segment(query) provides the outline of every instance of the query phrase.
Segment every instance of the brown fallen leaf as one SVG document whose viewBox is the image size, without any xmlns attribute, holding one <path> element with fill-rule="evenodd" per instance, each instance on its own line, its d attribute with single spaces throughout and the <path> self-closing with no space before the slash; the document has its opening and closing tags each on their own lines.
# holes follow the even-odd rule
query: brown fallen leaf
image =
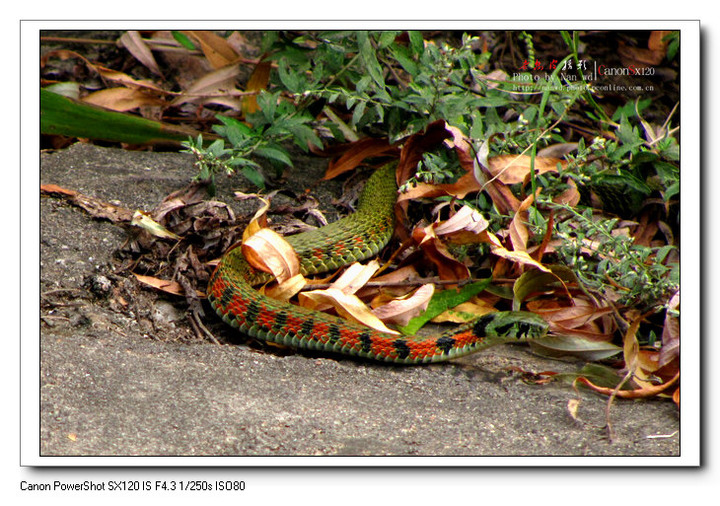
<svg viewBox="0 0 720 506">
<path fill-rule="evenodd" d="M 123 46 L 139 61 L 152 72 L 162 78 L 164 78 L 162 73 L 149 47 L 142 38 L 138 31 L 128 31 L 123 33 L 119 39 L 119 43 Z"/>
<path fill-rule="evenodd" d="M 537 193 L 529 196 L 521 202 L 520 206 L 516 211 L 508 228 L 511 243 L 515 252 L 523 251 L 527 253 L 527 246 L 529 238 L 529 232 L 526 225 L 529 221 L 529 208 L 534 203 L 536 196 L 541 192 L 539 187 Z"/>
<path fill-rule="evenodd" d="M 179 283 L 175 281 L 161 279 L 151 276 L 142 275 L 135 273 L 132 274 L 143 284 L 166 293 L 177 295 L 184 295 L 185 291 Z M 204 292 L 196 291 L 197 295 L 200 297 L 205 297 Z"/>
<path fill-rule="evenodd" d="M 213 103 L 226 106 L 237 110 L 241 110 L 241 102 L 237 97 L 248 94 L 237 89 L 235 85 L 236 79 L 240 72 L 240 66 L 237 64 L 230 64 L 208 73 L 196 80 L 185 90 L 172 101 L 171 105 L 178 106 L 188 102 Z"/>
<path fill-rule="evenodd" d="M 105 202 L 99 199 L 82 194 L 76 191 L 63 188 L 53 184 L 41 185 L 41 194 L 59 196 L 65 199 L 72 204 L 82 208 L 92 216 L 96 218 L 106 219 L 116 223 L 128 223 L 132 220 L 134 213 L 132 210 L 119 206 Z"/>
<path fill-rule="evenodd" d="M 161 106 L 166 103 L 159 98 L 151 96 L 137 88 L 114 87 L 101 90 L 89 94 L 82 99 L 84 102 L 120 112 L 126 112 L 138 108 L 146 106 Z"/>
<path fill-rule="evenodd" d="M 219 69 L 237 61 L 238 55 L 230 44 L 222 37 L 211 31 L 183 31 L 183 33 L 199 45 L 201 50 L 205 55 L 208 61 L 215 69 Z"/>
<path fill-rule="evenodd" d="M 454 257 L 443 242 L 436 234 L 432 224 L 425 227 L 416 227 L 412 233 L 412 238 L 425 255 L 435 266 L 441 279 L 444 280 L 464 280 L 470 278 L 470 273 L 468 267 Z"/>
<path fill-rule="evenodd" d="M 367 137 L 345 145 L 346 149 L 337 159 L 331 160 L 325 173 L 322 179 L 327 180 L 332 179 L 346 172 L 353 170 L 358 167 L 363 160 L 372 157 L 391 155 L 397 155 L 398 148 L 389 144 L 387 138 L 375 138 Z"/>
<path fill-rule="evenodd" d="M 492 176 L 495 177 L 504 184 L 510 185 L 524 182 L 529 177 L 531 165 L 531 157 L 527 155 L 516 155 L 508 154 L 495 156 L 488 159 L 488 168 Z M 541 174 L 547 172 L 557 172 L 557 165 L 565 166 L 568 162 L 559 158 L 548 158 L 536 156 L 534 162 L 534 169 L 536 173 Z"/>
</svg>

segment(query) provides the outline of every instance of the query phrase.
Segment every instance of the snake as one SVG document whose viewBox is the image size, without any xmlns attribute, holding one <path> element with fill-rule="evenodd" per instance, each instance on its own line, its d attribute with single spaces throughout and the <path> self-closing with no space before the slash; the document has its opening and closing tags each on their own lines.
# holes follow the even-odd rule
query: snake
<svg viewBox="0 0 720 506">
<path fill-rule="evenodd" d="M 340 317 L 302 307 L 261 294 L 253 287 L 271 280 L 271 276 L 251 266 L 243 255 L 241 248 L 234 245 L 223 254 L 208 283 L 207 297 L 215 312 L 228 324 L 254 339 L 301 349 L 332 353 L 383 362 L 411 365 L 445 361 L 480 351 L 506 342 L 525 342 L 545 336 L 548 324 L 537 314 L 527 311 L 495 311 L 455 327 L 439 335 L 407 336 L 385 333 Z M 299 257 L 301 273 L 306 276 L 334 270 L 356 261 L 363 261 L 378 254 L 391 239 L 395 225 L 394 208 L 398 193 L 395 161 L 385 165 L 370 176 L 358 199 L 355 211 L 347 216 L 322 227 L 285 237 Z"/>
</svg>

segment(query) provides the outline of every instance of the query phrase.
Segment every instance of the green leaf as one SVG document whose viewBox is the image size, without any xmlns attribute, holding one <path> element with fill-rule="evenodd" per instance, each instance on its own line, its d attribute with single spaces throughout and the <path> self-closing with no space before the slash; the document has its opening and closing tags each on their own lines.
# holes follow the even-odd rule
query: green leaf
<svg viewBox="0 0 720 506">
<path fill-rule="evenodd" d="M 630 101 L 621 107 L 618 107 L 615 111 L 612 117 L 613 122 L 619 120 L 622 116 L 629 117 L 636 117 L 638 112 L 642 113 L 641 112 L 649 106 L 652 102 L 652 100 L 648 98 L 648 99 L 639 100 L 637 104 L 637 112 L 636 110 L 636 105 L 635 101 Z"/>
<path fill-rule="evenodd" d="M 361 119 L 365 111 L 367 103 L 363 101 L 357 104 L 353 111 L 351 122 L 351 126 L 357 126 Z"/>
<path fill-rule="evenodd" d="M 410 53 L 410 49 L 405 46 L 397 45 L 393 45 L 390 49 L 392 55 L 402 67 L 403 69 L 411 75 L 414 76 L 418 73 L 418 67 L 416 63 L 412 58 Z"/>
<path fill-rule="evenodd" d="M 389 46 L 394 42 L 396 37 L 399 32 L 395 31 L 384 31 L 379 34 L 378 40 L 378 50 Z"/>
<path fill-rule="evenodd" d="M 467 285 L 458 290 L 450 289 L 436 292 L 431 299 L 425 312 L 414 318 L 405 326 L 398 329 L 401 332 L 408 335 L 414 335 L 423 326 L 429 321 L 445 311 L 465 302 L 485 289 L 490 283 L 492 279 L 488 279 Z"/>
<path fill-rule="evenodd" d="M 421 32 L 417 31 L 408 31 L 408 33 L 410 44 L 413 54 L 418 55 L 422 54 L 424 50 L 424 41 Z"/>
<path fill-rule="evenodd" d="M 294 136 L 295 144 L 305 151 L 308 149 L 308 144 L 312 144 L 322 149 L 323 147 L 322 142 L 315 133 L 309 126 L 302 124 L 287 125 L 287 128 Z"/>
<path fill-rule="evenodd" d="M 278 62 L 278 75 L 281 81 L 287 90 L 293 93 L 299 93 L 304 91 L 304 80 L 298 76 L 295 72 L 291 71 L 286 60 L 281 58 Z"/>
<path fill-rule="evenodd" d="M 40 126 L 43 134 L 95 139 L 132 144 L 180 143 L 190 137 L 196 138 L 200 132 L 189 128 L 180 127 L 146 119 L 138 116 L 118 112 L 88 104 L 42 89 L 40 90 L 41 108 Z M 216 138 L 206 134 L 206 137 Z"/>
<path fill-rule="evenodd" d="M 264 177 L 260 170 L 255 167 L 251 166 L 246 166 L 241 168 L 241 173 L 252 183 L 256 186 L 260 188 L 265 188 L 265 182 Z"/>
<path fill-rule="evenodd" d="M 619 127 L 617 129 L 618 137 L 622 144 L 626 146 L 636 147 L 637 146 L 643 144 L 643 140 L 640 136 L 637 127 L 632 126 L 629 121 L 627 116 L 623 115 L 621 118 Z"/>
<path fill-rule="evenodd" d="M 379 88 L 384 88 L 385 83 L 382 69 L 377 59 L 376 54 L 369 37 L 368 32 L 360 31 L 357 35 L 360 56 L 367 71 Z"/>
<path fill-rule="evenodd" d="M 268 146 L 259 147 L 253 152 L 258 155 L 265 158 L 278 161 L 292 167 L 293 164 L 288 154 L 285 150 L 280 147 Z"/>
<path fill-rule="evenodd" d="M 184 47 L 190 50 L 195 50 L 196 48 L 192 41 L 183 33 L 179 31 L 171 31 L 173 38 Z"/>
</svg>

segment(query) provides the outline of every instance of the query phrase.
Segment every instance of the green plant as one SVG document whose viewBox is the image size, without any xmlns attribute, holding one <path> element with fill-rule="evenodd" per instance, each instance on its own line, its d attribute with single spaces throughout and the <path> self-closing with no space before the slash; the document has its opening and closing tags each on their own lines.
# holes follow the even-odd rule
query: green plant
<svg viewBox="0 0 720 506">
<path fill-rule="evenodd" d="M 273 163 L 288 166 L 293 165 L 287 150 L 283 143 L 291 139 L 301 148 L 307 150 L 308 144 L 323 147 L 314 130 L 309 125 L 311 118 L 307 112 L 296 107 L 292 102 L 279 100 L 280 92 L 271 93 L 263 91 L 257 97 L 259 112 L 248 115 L 250 126 L 234 118 L 218 115 L 218 120 L 223 124 L 214 126 L 213 130 L 227 141 L 220 139 L 204 148 L 202 135 L 195 140 L 191 139 L 183 143 L 186 152 L 191 152 L 197 157 L 199 170 L 197 179 L 214 181 L 215 175 L 219 173 L 231 174 L 238 169 L 249 180 L 258 187 L 264 188 L 265 180 L 262 166 L 251 158 L 261 157 Z"/>
<path fill-rule="evenodd" d="M 579 280 L 589 288 L 596 290 L 616 300 L 619 305 L 639 307 L 643 311 L 663 304 L 670 294 L 674 293 L 679 288 L 679 263 L 669 261 L 669 254 L 675 247 L 671 245 L 651 247 L 634 244 L 632 238 L 615 230 L 619 219 L 594 219 L 591 208 L 581 212 L 567 205 L 559 206 L 574 219 L 560 221 L 555 224 L 555 236 L 561 240 L 555 250 L 561 258 L 576 274 Z"/>
<path fill-rule="evenodd" d="M 245 122 L 218 115 L 221 123 L 213 129 L 227 140 L 223 148 L 228 161 L 222 170 L 231 170 L 242 165 L 244 174 L 257 184 L 262 180 L 262 171 L 252 159 L 254 154 L 288 166 L 290 158 L 283 144 L 290 140 L 303 149 L 310 143 L 320 146 L 318 132 L 341 142 L 352 139 L 360 133 L 387 136 L 391 142 L 422 130 L 433 121 L 444 120 L 472 138 L 480 139 L 499 134 L 498 150 L 537 142 L 537 129 L 552 119 L 538 113 L 538 106 L 530 101 L 531 95 L 513 95 L 517 82 L 512 79 L 488 80 L 482 70 L 487 66 L 491 54 L 478 51 L 479 39 L 464 34 L 454 46 L 449 42 L 425 42 L 419 32 L 384 31 L 378 32 L 355 31 L 351 32 L 305 32 L 289 40 L 286 33 L 270 32 L 265 33 L 263 48 L 278 68 L 272 73 L 268 89 L 257 96 L 259 112 L 246 115 Z M 565 110 L 565 105 L 557 106 L 556 101 L 568 99 L 566 95 L 553 93 L 550 102 L 553 110 Z M 518 121 L 510 121 L 500 113 L 505 109 Z M 327 114 L 317 117 L 319 110 L 325 110 Z"/>
</svg>

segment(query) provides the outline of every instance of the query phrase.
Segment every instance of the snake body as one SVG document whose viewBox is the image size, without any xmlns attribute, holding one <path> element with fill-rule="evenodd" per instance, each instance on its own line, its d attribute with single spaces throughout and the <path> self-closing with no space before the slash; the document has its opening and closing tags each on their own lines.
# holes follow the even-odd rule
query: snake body
<svg viewBox="0 0 720 506">
<path fill-rule="evenodd" d="M 476 352 L 501 343 L 533 339 L 546 334 L 547 324 L 542 318 L 530 312 L 502 312 L 490 313 L 438 336 L 425 336 L 402 337 L 377 331 L 351 321 L 270 298 L 256 291 L 253 286 L 268 280 L 268 275 L 253 268 L 245 259 L 240 248 L 236 246 L 224 254 L 210 280 L 208 288 L 208 299 L 214 309 L 225 322 L 254 338 L 299 348 L 332 352 L 394 363 L 417 364 L 442 361 Z M 298 255 L 303 275 L 325 272 L 376 255 L 388 242 L 394 230 L 394 206 L 397 196 L 395 173 L 396 163 L 391 163 L 376 171 L 369 179 L 359 199 L 356 212 L 327 226 L 286 238 Z"/>
</svg>

